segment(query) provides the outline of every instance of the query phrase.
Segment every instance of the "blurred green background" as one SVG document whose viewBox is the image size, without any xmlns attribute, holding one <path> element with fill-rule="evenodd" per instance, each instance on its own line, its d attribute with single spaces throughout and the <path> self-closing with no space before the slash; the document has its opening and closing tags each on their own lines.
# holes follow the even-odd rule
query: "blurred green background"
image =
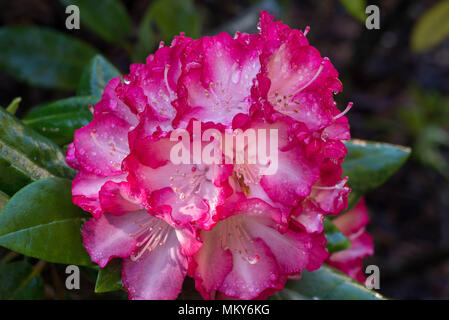
<svg viewBox="0 0 449 320">
<path fill-rule="evenodd" d="M 379 265 L 381 272 L 381 293 L 392 298 L 449 299 L 449 17 L 449 0 L 408 1 L 404 0 L 367 1 L 357 0 L 290 1 L 286 0 L 245 1 L 189 0 L 115 0 L 84 1 L 56 0 L 0 0 L 0 23 L 1 27 L 24 26 L 15 30 L 17 37 L 8 37 L 0 31 L 0 105 L 7 106 L 14 97 L 22 97 L 16 114 L 25 115 L 35 106 L 74 95 L 83 68 L 95 52 L 102 54 L 124 74 L 128 73 L 130 62 L 145 62 L 146 56 L 156 50 L 161 40 L 168 42 L 181 31 L 194 38 L 226 31 L 257 32 L 256 26 L 259 10 L 267 10 L 292 27 L 302 29 L 310 25 L 309 40 L 323 55 L 329 57 L 340 73 L 345 90 L 335 98 L 342 107 L 350 100 L 356 104 L 348 115 L 353 137 L 411 146 L 413 150 L 412 158 L 388 183 L 366 196 L 371 219 L 368 229 L 375 241 L 375 255 L 365 263 Z M 64 288 L 64 266 L 38 262 L 35 267 L 45 280 L 46 298 L 91 298 L 97 272 L 87 269 L 83 273 L 82 290 L 69 294 Z M 81 12 L 81 29 L 67 31 L 65 7 L 70 4 L 78 5 Z M 365 26 L 365 8 L 369 3 L 380 7 L 380 30 L 368 30 Z M 0 248 L 0 264 L 16 260 L 18 256 Z M 119 292 L 98 297 L 121 297 Z M 80 40 L 76 43 L 66 40 L 67 36 Z M 48 28 L 43 36 L 37 28 Z"/>
</svg>

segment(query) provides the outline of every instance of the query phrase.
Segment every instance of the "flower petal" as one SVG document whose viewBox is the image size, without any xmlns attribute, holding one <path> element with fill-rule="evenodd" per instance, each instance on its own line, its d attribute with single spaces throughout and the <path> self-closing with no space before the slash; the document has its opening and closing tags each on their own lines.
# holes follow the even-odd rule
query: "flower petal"
<svg viewBox="0 0 449 320">
<path fill-rule="evenodd" d="M 333 220 L 334 224 L 348 237 L 351 242 L 351 245 L 348 249 L 336 252 L 330 255 L 327 261 L 327 263 L 333 266 L 357 280 L 361 282 L 365 282 L 365 276 L 362 269 L 363 265 L 362 262 L 363 258 L 372 255 L 374 251 L 372 237 L 365 231 L 365 227 L 369 220 L 364 199 L 362 198 L 352 209 Z"/>
<path fill-rule="evenodd" d="M 226 32 L 213 37 L 204 37 L 194 42 L 186 48 L 185 70 L 180 79 L 181 96 L 177 104 L 177 108 L 183 122 L 187 122 L 192 118 L 206 122 L 212 122 L 230 126 L 234 117 L 240 113 L 247 114 L 251 105 L 250 101 L 253 82 L 260 68 L 258 45 L 254 38 L 233 38 Z"/>
<path fill-rule="evenodd" d="M 215 291 L 218 291 L 221 287 L 225 278 L 232 269 L 232 253 L 228 250 L 224 250 L 219 236 L 218 229 L 213 228 L 212 231 L 203 231 L 201 234 L 202 240 L 204 244 L 198 253 L 193 258 L 189 273 L 192 277 L 196 279 L 196 288 L 201 294 L 204 299 L 212 299 L 215 295 Z"/>
<path fill-rule="evenodd" d="M 121 215 L 135 211 L 142 210 L 146 201 L 146 196 L 143 189 L 137 188 L 133 188 L 129 182 L 122 182 L 116 183 L 112 181 L 107 181 L 102 187 L 99 193 L 99 200 L 103 211 L 116 215 Z"/>
<path fill-rule="evenodd" d="M 256 238 L 253 242 L 247 243 L 247 249 L 252 252 L 257 253 L 258 261 L 252 264 L 237 254 L 233 254 L 233 269 L 227 276 L 219 290 L 228 296 L 246 300 L 253 299 L 257 297 L 268 288 L 275 288 L 280 289 L 283 287 L 285 278 L 283 282 L 279 274 L 279 268 L 275 258 L 268 247 L 265 242 Z"/>
<path fill-rule="evenodd" d="M 361 229 L 365 227 L 369 221 L 369 217 L 367 213 L 366 205 L 365 204 L 365 200 L 362 198 L 352 209 L 340 216 L 333 220 L 333 223 L 339 228 L 341 232 L 348 236 L 359 233 Z"/>
<path fill-rule="evenodd" d="M 103 211 L 100 204 L 99 197 L 99 193 L 102 187 L 105 183 L 109 181 L 120 182 L 125 179 L 125 175 L 120 175 L 108 177 L 100 176 L 80 170 L 72 183 L 72 200 L 74 204 L 79 206 L 83 209 L 91 213 L 96 217 L 99 217 Z"/>
<path fill-rule="evenodd" d="M 288 206 L 295 206 L 298 204 L 299 198 L 309 195 L 312 185 L 319 179 L 319 169 L 316 165 L 306 158 L 300 146 L 294 148 L 287 151 L 278 151 L 278 168 L 276 173 L 272 175 L 267 175 L 263 176 L 260 182 L 261 185 L 270 198 L 274 201 L 282 203 Z M 282 188 L 278 187 L 282 184 Z"/>
<path fill-rule="evenodd" d="M 137 242 L 135 238 L 130 235 L 138 229 L 137 220 L 147 217 L 149 215 L 144 211 L 139 211 L 120 216 L 117 216 L 106 213 L 97 219 L 93 218 L 85 223 L 82 232 L 84 245 L 90 256 L 92 261 L 96 262 L 102 269 L 112 258 L 117 257 L 126 258 L 135 250 Z"/>
<path fill-rule="evenodd" d="M 119 87 L 122 86 L 120 76 L 111 80 L 106 86 L 103 93 L 102 98 L 95 106 L 94 111 L 94 118 L 102 114 L 109 114 L 114 116 L 126 122 L 131 126 L 135 126 L 138 122 L 138 118 L 135 111 L 127 105 L 124 101 L 120 99 L 117 93 L 117 88 L 121 88 Z"/>
<path fill-rule="evenodd" d="M 153 251 L 146 251 L 136 262 L 126 258 L 123 263 L 123 269 L 122 280 L 125 287 L 129 293 L 129 298 L 135 300 L 151 300 L 176 299 L 182 288 L 182 285 L 187 271 L 188 261 L 182 250 L 174 229 L 172 228 L 164 245 L 158 246 Z"/>
<path fill-rule="evenodd" d="M 121 174 L 121 161 L 129 154 L 128 139 L 128 132 L 130 125 L 124 121 L 110 114 L 100 114 L 90 123 L 86 126 L 76 131 L 74 139 L 76 157 L 83 169 L 86 171 L 105 176 Z"/>
</svg>

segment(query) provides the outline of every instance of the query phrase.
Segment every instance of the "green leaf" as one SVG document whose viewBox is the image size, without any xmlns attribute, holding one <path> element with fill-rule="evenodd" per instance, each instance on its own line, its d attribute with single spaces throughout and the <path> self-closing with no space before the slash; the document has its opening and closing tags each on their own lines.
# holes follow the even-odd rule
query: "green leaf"
<svg viewBox="0 0 449 320">
<path fill-rule="evenodd" d="M 362 22 L 364 22 L 366 18 L 365 12 L 366 6 L 367 8 L 366 0 L 340 0 L 340 2 L 344 8 L 345 8 L 348 13 L 357 19 Z"/>
<path fill-rule="evenodd" d="M 284 289 L 275 293 L 267 299 L 272 300 L 311 300 L 311 298 L 309 297 L 304 296 L 294 291 L 287 288 L 284 288 Z"/>
<path fill-rule="evenodd" d="M 108 61 L 104 57 L 100 55 L 96 55 L 88 64 L 83 71 L 79 85 L 78 84 L 77 95 L 88 95 L 92 96 L 101 97 L 104 89 L 107 83 L 113 78 L 120 76 L 120 72 Z"/>
<path fill-rule="evenodd" d="M 0 213 L 1 213 L 3 208 L 9 200 L 9 196 L 3 192 L 1 190 L 0 192 Z"/>
<path fill-rule="evenodd" d="M 99 270 L 96 282 L 95 289 L 95 293 L 102 293 L 119 290 L 123 289 L 123 286 L 121 282 L 121 276 L 122 264 L 121 260 L 117 259 L 112 259 L 105 268 Z"/>
<path fill-rule="evenodd" d="M 73 97 L 46 104 L 34 109 L 26 115 L 22 122 L 53 141 L 59 145 L 64 145 L 72 141 L 73 141 L 74 131 L 86 125 L 93 119 L 92 113 L 87 106 L 93 105 L 98 101 L 99 97 L 87 96 L 82 96 L 78 97 Z"/>
<path fill-rule="evenodd" d="M 89 217 L 80 208 L 72 204 L 71 187 L 71 180 L 59 178 L 46 178 L 33 183 L 27 186 L 14 195 L 5 206 L 0 217 L 0 245 L 25 255 L 51 262 L 67 264 L 84 265 L 92 265 L 89 257 L 82 244 L 81 229 L 83 223 Z"/>
<path fill-rule="evenodd" d="M 0 189 L 7 194 L 11 195 L 27 184 L 38 179 L 57 176 L 73 178 L 75 172 L 65 164 L 65 156 L 61 149 L 50 140 L 37 133 L 32 129 L 22 124 L 17 118 L 10 114 L 4 109 L 0 107 Z"/>
<path fill-rule="evenodd" d="M 325 218 L 324 223 L 324 231 L 327 241 L 326 247 L 330 254 L 339 251 L 344 250 L 349 248 L 351 244 L 350 240 L 343 234 L 341 232 L 328 218 Z"/>
<path fill-rule="evenodd" d="M 103 0 L 99 1 L 85 0 L 61 0 L 61 3 L 66 6 L 71 5 L 75 5 L 79 7 L 80 11 L 80 18 L 83 26 L 84 25 L 103 39 L 111 43 L 122 45 L 126 43 L 127 38 L 130 34 L 132 30 L 131 20 L 124 5 L 118 0 Z"/>
<path fill-rule="evenodd" d="M 164 41 L 170 41 L 177 34 L 181 32 L 185 32 L 187 36 L 196 38 L 200 35 L 202 19 L 192 0 L 155 0 L 148 10 L 152 11 L 149 14 L 156 24 L 161 36 Z"/>
<path fill-rule="evenodd" d="M 25 261 L 19 261 L 0 266 L 0 300 L 36 300 L 44 298 L 44 287 L 42 279 L 40 275 L 32 276 L 33 267 Z"/>
<path fill-rule="evenodd" d="M 421 53 L 439 44 L 449 36 L 449 0 L 443 0 L 434 5 L 421 16 L 413 28 L 411 36 L 411 45 L 414 52 Z"/>
<path fill-rule="evenodd" d="M 348 184 L 352 190 L 348 202 L 348 208 L 352 207 L 364 194 L 371 190 L 376 188 L 381 185 L 393 175 L 405 162 L 410 155 L 411 149 L 406 147 L 384 143 L 374 142 L 359 140 L 351 140 L 345 143 L 348 149 L 348 153 L 342 165 L 343 169 L 343 175 L 349 177 Z"/>
<path fill-rule="evenodd" d="M 302 276 L 300 280 L 291 280 L 286 283 L 286 288 L 295 292 L 302 296 L 310 299 L 337 300 L 371 300 L 386 299 L 376 292 L 367 288 L 361 284 L 355 281 L 339 271 L 327 265 L 323 265 L 320 269 L 312 272 L 303 271 Z"/>
<path fill-rule="evenodd" d="M 49 29 L 34 26 L 32 27 L 8 27 L 0 28 L 0 69 L 9 73 L 12 77 L 36 86 L 42 87 L 64 89 L 75 89 L 79 81 L 81 74 L 83 68 L 95 53 L 95 50 L 83 42 L 65 34 Z"/>
<path fill-rule="evenodd" d="M 18 97 L 14 99 L 13 100 L 9 105 L 8 105 L 6 109 L 10 114 L 14 115 L 17 111 L 20 103 L 22 99 L 20 98 L 22 97 Z"/>
</svg>

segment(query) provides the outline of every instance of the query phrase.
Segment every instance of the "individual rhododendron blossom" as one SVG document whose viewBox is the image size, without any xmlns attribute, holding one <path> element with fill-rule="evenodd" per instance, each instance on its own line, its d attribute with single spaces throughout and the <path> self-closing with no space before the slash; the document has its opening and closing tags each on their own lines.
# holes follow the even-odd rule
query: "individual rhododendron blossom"
<svg viewBox="0 0 449 320">
<path fill-rule="evenodd" d="M 364 199 L 362 198 L 352 209 L 340 216 L 334 219 L 333 222 L 340 230 L 351 241 L 351 245 L 348 249 L 331 254 L 327 259 L 326 263 L 340 270 L 356 280 L 360 282 L 365 283 L 366 278 L 363 269 L 363 259 L 373 254 L 374 251 L 372 238 L 365 229 L 365 227 L 369 221 L 369 217 L 367 211 Z"/>
<path fill-rule="evenodd" d="M 350 138 L 348 122 L 345 115 L 351 104 L 342 113 L 332 97 L 343 88 L 330 61 L 309 44 L 304 32 L 290 28 L 262 11 L 257 34 L 238 33 L 233 37 L 225 33 L 193 40 L 181 34 L 168 46 L 163 45 L 142 64 L 131 64 L 130 74 L 111 80 L 105 88 L 101 101 L 95 105 L 93 121 L 77 131 L 67 153 L 67 162 L 79 171 L 72 185 L 73 202 L 94 216 L 83 227 L 84 244 L 93 261 L 103 268 L 113 258 L 123 259 L 122 281 L 131 299 L 176 299 L 186 276 L 194 277 L 197 289 L 205 299 L 233 298 L 240 299 L 263 299 L 282 289 L 287 279 L 300 277 L 303 270 L 314 271 L 328 258 L 322 220 L 328 215 L 336 215 L 346 208 L 349 191 L 346 177 L 342 176 L 341 164 L 347 151 L 342 141 Z"/>
</svg>

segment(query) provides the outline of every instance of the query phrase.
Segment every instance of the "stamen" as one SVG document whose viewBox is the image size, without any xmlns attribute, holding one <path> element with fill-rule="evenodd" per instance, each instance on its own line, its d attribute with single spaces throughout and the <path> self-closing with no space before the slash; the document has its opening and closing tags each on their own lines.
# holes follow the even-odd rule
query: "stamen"
<svg viewBox="0 0 449 320">
<path fill-rule="evenodd" d="M 306 26 L 306 27 L 303 33 L 305 35 L 303 36 L 307 36 L 307 35 L 310 30 L 310 26 Z"/>
<path fill-rule="evenodd" d="M 175 175 L 169 177 L 170 185 L 175 193 L 177 193 L 179 199 L 184 201 L 190 199 L 191 196 L 199 194 L 203 185 L 207 180 L 206 174 L 208 170 L 207 167 L 202 170 L 198 170 L 195 166 L 188 172 L 181 172 L 178 170 Z M 193 168 L 196 168 L 194 171 Z M 176 184 L 176 187 L 173 186 Z"/>
<path fill-rule="evenodd" d="M 251 264 L 256 264 L 260 260 L 260 256 L 256 254 L 251 253 L 247 246 L 248 244 L 253 242 L 249 233 L 241 222 L 241 218 L 237 217 L 230 217 L 226 222 L 223 222 L 227 224 L 223 227 L 224 233 L 221 238 L 222 248 L 226 250 L 227 248 L 235 253 L 233 254 L 238 254 L 241 258 Z"/>
<path fill-rule="evenodd" d="M 349 102 L 347 106 L 344 111 L 337 115 L 338 116 L 333 117 L 333 119 L 334 121 L 343 116 L 353 107 L 353 102 Z"/>
<path fill-rule="evenodd" d="M 348 179 L 346 177 L 339 182 L 333 186 L 326 187 L 324 186 L 318 186 L 314 185 L 313 184 L 312 189 L 324 190 L 328 190 L 343 189 L 345 184 L 346 183 Z"/>
<path fill-rule="evenodd" d="M 223 82 L 209 82 L 209 89 L 205 89 L 205 95 L 207 99 L 212 98 L 211 105 L 213 111 L 215 111 L 218 106 L 220 106 L 226 109 L 226 112 L 229 112 L 229 105 L 232 99 L 229 88 L 234 79 L 237 74 L 236 72 L 238 68 L 238 63 L 234 63 L 231 68 L 231 69 L 228 73 L 228 78 Z M 241 108 L 239 105 L 235 106 L 234 105 L 231 107 Z"/>
<path fill-rule="evenodd" d="M 170 100 L 175 100 L 176 96 L 176 95 L 171 89 L 168 82 L 168 72 L 170 68 L 170 66 L 168 63 L 165 67 L 164 72 L 164 81 L 167 88 L 167 90 L 169 94 L 170 98 Z"/>
<path fill-rule="evenodd" d="M 298 93 L 302 91 L 312 84 L 315 81 L 322 71 L 324 67 L 325 62 L 330 59 L 327 58 L 326 56 L 320 64 L 320 66 L 315 74 L 312 79 L 301 88 L 296 92 Z"/>
<path fill-rule="evenodd" d="M 135 221 L 135 224 L 139 224 L 137 231 L 129 235 L 136 239 L 140 239 L 137 243 L 138 251 L 130 256 L 131 261 L 135 261 L 142 257 L 143 254 L 147 251 L 153 251 L 158 245 L 163 246 L 166 242 L 170 230 L 170 226 L 162 220 L 154 217 L 149 216 Z"/>
<path fill-rule="evenodd" d="M 95 131 L 97 130 L 94 130 L 90 132 L 90 135 L 95 144 L 101 149 L 110 153 L 110 155 L 114 155 L 115 151 L 116 152 L 120 153 L 126 156 L 128 154 L 124 151 L 116 148 L 116 145 L 112 142 L 113 141 L 109 142 L 110 149 L 100 144 L 96 137 L 97 132 Z"/>
<path fill-rule="evenodd" d="M 261 177 L 261 176 L 258 172 L 257 166 L 256 165 L 248 164 L 236 164 L 235 166 L 235 170 L 238 176 L 242 178 L 243 178 L 244 182 L 246 185 L 251 184 L 256 184 L 260 181 Z"/>
</svg>

